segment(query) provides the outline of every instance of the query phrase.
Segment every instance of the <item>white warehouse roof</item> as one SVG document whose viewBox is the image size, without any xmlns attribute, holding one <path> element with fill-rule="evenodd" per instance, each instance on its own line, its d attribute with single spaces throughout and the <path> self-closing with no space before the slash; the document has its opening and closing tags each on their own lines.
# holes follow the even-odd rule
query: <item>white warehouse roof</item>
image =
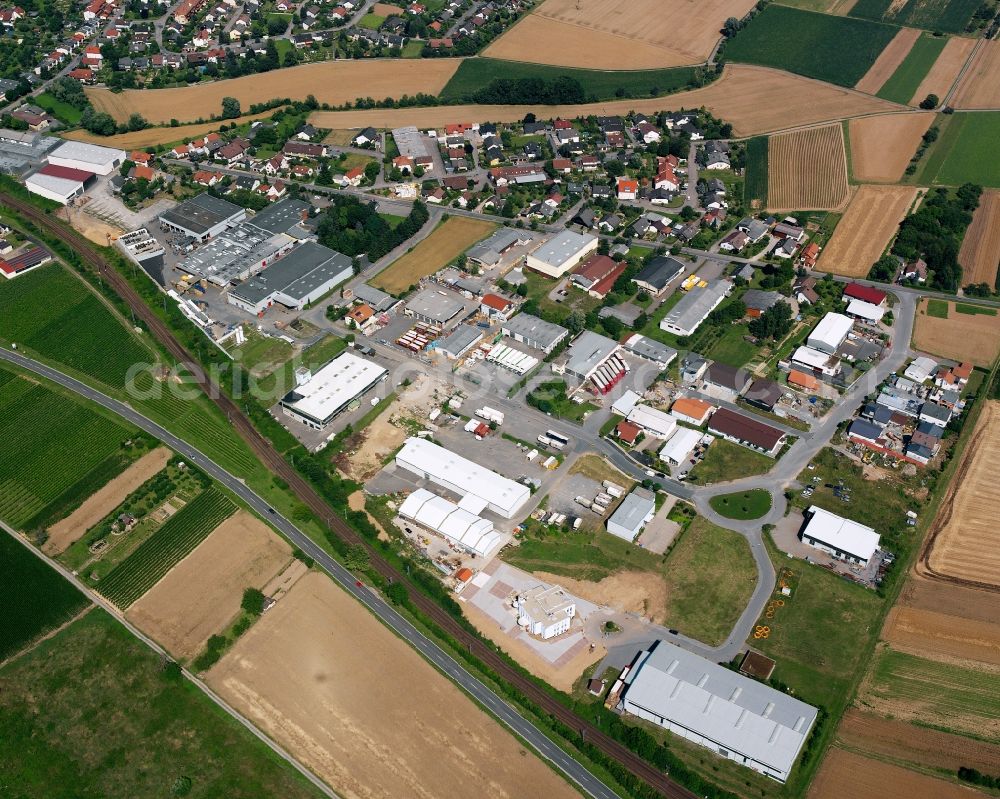
<svg viewBox="0 0 1000 799">
<path fill-rule="evenodd" d="M 677 426 L 677 419 L 670 414 L 647 405 L 636 404 L 627 416 L 627 420 L 640 427 L 654 437 L 666 439 L 673 433 Z"/>
<path fill-rule="evenodd" d="M 679 465 L 685 460 L 698 443 L 702 435 L 700 431 L 687 428 L 677 428 L 661 448 L 659 452 L 659 459 Z"/>
<path fill-rule="evenodd" d="M 484 557 L 488 555 L 501 541 L 501 535 L 494 530 L 492 523 L 425 489 L 418 489 L 407 497 L 400 507 L 399 514 L 414 521 L 424 527 L 434 531 Z"/>
<path fill-rule="evenodd" d="M 507 518 L 512 518 L 520 507 L 530 498 L 528 487 L 498 474 L 427 440 L 410 437 L 396 456 L 396 464 L 409 471 L 426 478 L 465 497 L 470 494 L 481 499 L 489 509 Z"/>
<path fill-rule="evenodd" d="M 298 413 L 324 424 L 352 401 L 364 393 L 389 373 L 384 367 L 345 351 L 310 377 L 306 382 L 297 386 L 282 399 L 282 405 Z"/>
<path fill-rule="evenodd" d="M 794 352 L 792 356 L 793 362 L 817 369 L 822 369 L 827 367 L 832 357 L 829 353 L 824 352 L 805 345 L 800 345 Z"/>
<path fill-rule="evenodd" d="M 877 322 L 881 320 L 887 310 L 884 307 L 860 300 L 852 299 L 849 303 L 845 311 L 849 315 L 861 318 L 871 322 Z"/>
<path fill-rule="evenodd" d="M 828 312 L 816 326 L 809 336 L 807 342 L 810 347 L 821 349 L 827 349 L 831 352 L 835 352 L 843 342 L 853 327 L 853 320 L 849 317 L 840 313 Z"/>
<path fill-rule="evenodd" d="M 84 142 L 69 140 L 57 147 L 50 155 L 50 163 L 54 157 L 56 163 L 64 161 L 71 161 L 92 166 L 95 172 L 106 174 L 117 162 L 118 166 L 125 161 L 125 150 L 97 145 Z"/>
<path fill-rule="evenodd" d="M 812 515 L 802 534 L 867 561 L 872 557 L 879 547 L 880 537 L 872 528 L 844 518 L 816 506 L 810 506 L 807 512 Z"/>
</svg>

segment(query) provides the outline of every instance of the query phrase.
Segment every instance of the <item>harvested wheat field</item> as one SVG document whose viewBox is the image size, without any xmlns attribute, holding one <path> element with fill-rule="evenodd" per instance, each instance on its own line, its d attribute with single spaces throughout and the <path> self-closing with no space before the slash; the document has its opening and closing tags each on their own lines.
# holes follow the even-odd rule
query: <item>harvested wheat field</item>
<svg viewBox="0 0 1000 799">
<path fill-rule="evenodd" d="M 972 51 L 977 40 L 965 38 L 950 37 L 933 65 L 917 89 L 911 101 L 911 105 L 917 105 L 929 94 L 935 94 L 942 99 L 947 95 Z"/>
<path fill-rule="evenodd" d="M 220 113 L 222 97 L 238 98 L 243 107 L 277 98 L 302 100 L 311 94 L 321 103 L 340 104 L 362 97 L 384 98 L 421 93 L 437 95 L 457 69 L 461 59 L 345 59 L 307 64 L 238 78 L 195 84 L 186 87 L 149 90 L 126 90 L 117 94 L 103 88 L 87 88 L 87 95 L 97 110 L 109 112 L 119 123 L 137 112 L 153 123 L 164 124 L 175 118 L 184 123 Z"/>
<path fill-rule="evenodd" d="M 969 68 L 959 81 L 951 105 L 959 109 L 1000 109 L 1000 80 L 996 79 L 1000 71 L 1000 41 L 983 41 L 978 42 L 978 49 L 969 64 Z"/>
<path fill-rule="evenodd" d="M 853 799 L 968 799 L 984 796 L 973 789 L 856 754 L 833 746 L 828 752 L 808 792 L 809 799 L 843 799 L 847 796 Z"/>
<path fill-rule="evenodd" d="M 895 183 L 900 181 L 924 134 L 934 120 L 934 112 L 925 113 L 889 114 L 851 119 L 848 124 L 853 175 L 857 181 Z"/>
<path fill-rule="evenodd" d="M 450 217 L 410 251 L 398 259 L 368 282 L 372 285 L 392 294 L 400 294 L 423 278 L 440 270 L 474 244 L 489 235 L 497 227 L 494 223 L 466 217 Z"/>
<path fill-rule="evenodd" d="M 708 86 L 659 98 L 618 100 L 576 105 L 466 105 L 417 108 L 359 110 L 336 112 L 314 112 L 310 117 L 311 123 L 321 128 L 356 129 L 367 127 L 386 128 L 408 125 L 434 127 L 467 118 L 504 122 L 518 122 L 529 112 L 552 118 L 594 115 L 623 115 L 632 111 L 648 113 L 704 106 L 716 116 L 732 124 L 736 136 L 748 136 L 828 121 L 881 112 L 898 111 L 900 106 L 862 93 L 765 67 L 737 64 L 726 65 L 723 76 Z"/>
<path fill-rule="evenodd" d="M 506 798 L 542 796 L 558 799 L 578 796 L 570 786 L 407 645 L 325 575 L 312 571 L 252 627 L 206 677 L 211 687 L 347 799 L 375 797 L 412 797 L 416 799 L 464 799 L 473 785 L 481 795 Z"/>
<path fill-rule="evenodd" d="M 974 214 L 973 220 L 964 237 L 958 258 L 963 270 L 962 285 L 985 283 L 992 288 L 995 284 L 1000 257 L 1000 191 L 988 189 L 982 193 L 979 205 Z"/>
<path fill-rule="evenodd" d="M 922 766 L 956 772 L 960 766 L 974 767 L 985 773 L 1000 773 L 1000 746 L 906 723 L 898 720 L 888 719 L 851 708 L 843 717 L 837 731 L 837 741 L 848 749 L 859 750 L 893 760 L 902 760 Z"/>
<path fill-rule="evenodd" d="M 959 361 L 969 361 L 976 365 L 985 367 L 991 365 L 1000 351 L 1000 315 L 957 313 L 954 303 L 948 302 L 948 318 L 931 317 L 927 312 L 928 299 L 924 298 L 919 302 L 912 346 L 921 351 Z"/>
<path fill-rule="evenodd" d="M 62 552 L 119 505 L 130 494 L 165 467 L 173 454 L 167 447 L 158 447 L 143 456 L 89 497 L 67 517 L 59 521 L 47 530 L 48 537 L 42 548 L 46 554 L 56 555 Z"/>
<path fill-rule="evenodd" d="M 755 4 L 750 0 L 546 0 L 539 7 L 496 40 L 484 51 L 484 55 L 496 58 L 562 66 L 620 70 L 670 67 L 705 62 L 721 37 L 720 31 L 728 17 L 742 18 Z"/>
<path fill-rule="evenodd" d="M 872 94 L 877 93 L 900 65 L 906 57 L 921 34 L 918 29 L 901 28 L 875 61 L 867 72 L 855 85 L 856 90 Z"/>
<path fill-rule="evenodd" d="M 772 136 L 769 141 L 768 164 L 768 208 L 772 210 L 833 210 L 842 207 L 849 197 L 846 156 L 842 125 L 836 123 L 821 127 Z"/>
<path fill-rule="evenodd" d="M 916 195 L 916 189 L 907 187 L 862 185 L 855 194 L 820 257 L 817 268 L 822 271 L 852 277 L 863 277 L 867 275 L 873 263 L 878 260 L 897 231 L 899 224 L 906 215 Z"/>
<path fill-rule="evenodd" d="M 106 137 L 92 134 L 82 129 L 78 129 L 59 134 L 64 138 L 124 149 L 140 149 L 194 139 L 219 130 L 222 121 L 211 122 L 174 127 L 170 126 L 152 127 L 137 131 Z M 237 122 L 244 123 L 272 116 L 276 109 L 257 114 L 241 116 Z"/>
<path fill-rule="evenodd" d="M 291 548 L 265 524 L 246 511 L 240 511 L 220 525 L 185 558 L 151 589 L 128 609 L 125 617 L 164 646 L 176 658 L 186 660 L 198 654 L 210 636 L 223 630 L 239 612 L 243 591 L 249 587 L 261 589 L 291 561 Z"/>
<path fill-rule="evenodd" d="M 1000 401 L 990 401 L 985 404 L 956 476 L 957 489 L 944 503 L 931 533 L 932 537 L 926 561 L 929 568 L 940 574 L 1000 586 L 1000 526 L 996 522 L 996 509 L 1000 500 L 1000 484 L 997 480 L 997 466 L 1000 449 Z"/>
</svg>

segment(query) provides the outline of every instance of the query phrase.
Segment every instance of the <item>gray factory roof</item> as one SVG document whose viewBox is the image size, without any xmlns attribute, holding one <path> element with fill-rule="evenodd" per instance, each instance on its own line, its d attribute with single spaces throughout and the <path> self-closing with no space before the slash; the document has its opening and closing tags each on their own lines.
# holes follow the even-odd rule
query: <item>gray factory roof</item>
<svg viewBox="0 0 1000 799">
<path fill-rule="evenodd" d="M 305 296 L 318 287 L 352 266 L 351 258 L 314 242 L 305 242 L 267 268 L 260 274 L 231 290 L 233 295 L 252 303 L 257 303 L 274 294 L 280 292 L 294 298 Z"/>
<path fill-rule="evenodd" d="M 655 507 L 655 495 L 647 489 L 637 487 L 630 492 L 608 520 L 608 525 L 617 525 L 629 531 L 637 532 L 651 512 Z"/>
<path fill-rule="evenodd" d="M 587 234 L 581 234 L 571 230 L 564 230 L 554 236 L 532 253 L 532 257 L 554 267 L 559 267 L 570 258 L 580 252 L 590 241 L 594 240 L 594 236 Z"/>
<path fill-rule="evenodd" d="M 521 241 L 530 237 L 523 232 L 503 226 L 489 237 L 468 250 L 467 255 L 469 259 L 488 265 L 493 265 L 500 260 L 503 252 Z"/>
<path fill-rule="evenodd" d="M 243 208 L 226 200 L 204 193 L 184 201 L 173 208 L 161 214 L 160 218 L 168 223 L 200 235 L 239 213 L 245 213 Z"/>
<path fill-rule="evenodd" d="M 554 346 L 562 337 L 568 333 L 567 329 L 557 324 L 551 323 L 529 314 L 521 313 L 502 323 L 502 329 L 510 335 L 516 335 L 541 344 L 543 348 Z"/>
<path fill-rule="evenodd" d="M 459 357 L 480 340 L 483 336 L 483 330 L 470 325 L 461 325 L 446 337 L 438 342 L 439 348 L 455 357 Z"/>
<path fill-rule="evenodd" d="M 611 339 L 588 330 L 584 330 L 572 343 L 569 350 L 569 358 L 566 365 L 566 370 L 575 375 L 586 377 L 618 349 L 618 343 Z"/>
<path fill-rule="evenodd" d="M 447 322 L 464 309 L 464 303 L 455 295 L 450 292 L 435 288 L 427 288 L 417 294 L 407 302 L 406 307 L 415 314 L 437 323 Z"/>
<path fill-rule="evenodd" d="M 397 128 L 392 130 L 392 136 L 401 155 L 414 158 L 429 155 L 426 141 L 416 127 L 412 126 Z"/>
<path fill-rule="evenodd" d="M 624 347 L 638 356 L 661 363 L 669 363 L 678 355 L 676 350 L 654 339 L 637 334 L 632 336 L 625 342 Z"/>
<path fill-rule="evenodd" d="M 301 200 L 293 198 L 288 198 L 265 208 L 248 219 L 247 223 L 272 234 L 281 233 L 286 233 L 302 221 L 303 214 L 311 209 L 311 205 Z"/>
<path fill-rule="evenodd" d="M 715 280 L 704 288 L 694 288 L 689 291 L 666 316 L 664 322 L 685 330 L 690 329 L 702 321 L 710 311 L 732 287 L 732 283 L 725 280 Z"/>
<path fill-rule="evenodd" d="M 397 302 L 396 298 L 389 294 L 366 283 L 362 283 L 354 287 L 354 297 L 363 301 L 378 312 L 386 311 L 390 308 Z"/>
</svg>

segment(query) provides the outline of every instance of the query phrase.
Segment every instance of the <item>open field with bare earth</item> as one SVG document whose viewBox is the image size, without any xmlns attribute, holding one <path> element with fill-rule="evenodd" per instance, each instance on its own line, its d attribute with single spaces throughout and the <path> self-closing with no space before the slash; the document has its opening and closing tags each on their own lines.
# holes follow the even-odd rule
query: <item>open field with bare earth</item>
<svg viewBox="0 0 1000 799">
<path fill-rule="evenodd" d="M 161 470 L 173 455 L 167 447 L 158 447 L 140 458 L 100 489 L 89 497 L 72 513 L 48 529 L 48 537 L 42 548 L 48 555 L 57 555 L 63 551 L 119 505 L 130 494 Z"/>
<path fill-rule="evenodd" d="M 1000 315 L 992 316 L 985 314 L 961 314 L 956 312 L 954 303 L 948 302 L 948 318 L 931 317 L 927 312 L 927 298 L 922 298 L 919 304 L 912 343 L 917 350 L 960 361 L 968 361 L 978 366 L 989 366 L 995 360 L 1000 349 Z"/>
<path fill-rule="evenodd" d="M 972 51 L 977 40 L 957 37 L 950 37 L 928 73 L 920 84 L 911 100 L 911 104 L 917 105 L 929 94 L 934 94 L 943 99 L 947 94 Z"/>
<path fill-rule="evenodd" d="M 493 223 L 466 217 L 450 217 L 410 251 L 398 259 L 369 282 L 374 286 L 393 294 L 402 293 L 421 279 L 441 269 L 478 241 L 490 234 L 497 226 Z"/>
<path fill-rule="evenodd" d="M 906 215 L 916 194 L 916 189 L 905 187 L 862 185 L 855 194 L 820 258 L 817 269 L 851 277 L 865 277 L 873 264 L 880 257 L 897 230 L 899 224 Z"/>
<path fill-rule="evenodd" d="M 973 220 L 966 232 L 958 258 L 963 270 L 962 284 L 966 285 L 971 284 L 985 283 L 992 288 L 996 282 L 998 265 L 1000 261 L 1000 191 L 987 189 L 982 194 L 979 205 L 973 216 Z"/>
<path fill-rule="evenodd" d="M 129 608 L 126 617 L 160 643 L 178 659 L 186 660 L 197 654 L 210 636 L 223 630 L 239 613 L 244 589 L 251 587 L 261 589 L 292 559 L 291 548 L 265 524 L 246 511 L 240 511 L 219 525 L 215 530 L 148 592 Z"/>
<path fill-rule="evenodd" d="M 853 753 L 833 746 L 827 753 L 808 794 L 809 799 L 843 799 L 848 796 L 852 799 L 915 799 L 919 798 L 950 799 L 972 799 L 985 795 L 972 789 Z"/>
<path fill-rule="evenodd" d="M 562 66 L 601 69 L 633 69 L 656 68 L 702 63 L 708 59 L 721 35 L 720 31 L 728 17 L 742 18 L 755 4 L 750 0 L 547 0 L 489 46 L 483 55 L 497 58 Z"/>
<path fill-rule="evenodd" d="M 846 156 L 842 125 L 836 123 L 826 126 L 772 136 L 769 141 L 768 166 L 768 208 L 774 210 L 833 210 L 843 207 L 849 196 Z"/>
<path fill-rule="evenodd" d="M 893 183 L 900 181 L 924 134 L 934 120 L 935 114 L 931 112 L 921 113 L 889 114 L 852 119 L 848 123 L 853 176 L 857 181 Z"/>
<path fill-rule="evenodd" d="M 867 72 L 855 85 L 855 89 L 866 93 L 873 94 L 877 93 L 900 65 L 906 57 L 921 34 L 920 30 L 908 28 L 902 28 L 878 57 Z"/>
<path fill-rule="evenodd" d="M 952 103 L 956 109 L 1000 109 L 1000 82 L 996 79 L 1000 71 L 1000 41 L 984 41 L 979 44 L 979 48 L 958 84 Z"/>
<path fill-rule="evenodd" d="M 505 798 L 540 796 L 560 799 L 579 796 L 568 784 L 475 705 L 462 692 L 323 574 L 311 572 L 252 627 L 208 675 L 208 684 L 347 799 L 366 797 L 413 797 L 417 799 L 466 799 L 471 786 L 485 796 Z"/>
<path fill-rule="evenodd" d="M 726 66 L 722 77 L 706 87 L 659 98 L 618 100 L 576 105 L 466 105 L 419 108 L 358 110 L 338 112 L 315 112 L 309 117 L 312 123 L 322 128 L 353 129 L 371 126 L 378 128 L 403 126 L 434 127 L 461 119 L 473 119 L 506 122 L 520 121 L 529 111 L 543 118 L 626 114 L 632 111 L 648 113 L 704 106 L 716 116 L 732 123 L 736 136 L 748 136 L 801 126 L 881 112 L 898 111 L 900 106 L 854 91 L 766 67 L 732 64 Z"/>
<path fill-rule="evenodd" d="M 243 107 L 277 98 L 303 100 L 311 93 L 320 103 L 341 104 L 364 96 L 378 99 L 423 93 L 437 95 L 459 67 L 460 59 L 372 59 L 358 60 L 344 59 L 303 65 L 232 79 L 195 84 L 186 87 L 149 90 L 126 90 L 117 94 L 103 88 L 87 88 L 87 95 L 97 110 L 109 113 L 119 122 L 126 120 L 132 113 L 139 113 L 152 123 L 164 124 L 175 118 L 182 122 L 205 118 L 220 113 L 222 97 L 238 98 Z"/>
<path fill-rule="evenodd" d="M 221 121 L 173 127 L 169 126 L 153 127 L 109 137 L 101 136 L 78 129 L 59 134 L 64 138 L 124 149 L 140 149 L 197 138 L 218 130 L 222 123 Z M 236 121 L 243 123 L 269 117 L 274 114 L 276 108 L 262 113 L 242 116 Z"/>
<path fill-rule="evenodd" d="M 1000 772 L 1000 746 L 881 717 L 851 708 L 842 719 L 837 731 L 837 741 L 848 749 L 859 750 L 890 759 L 907 761 L 919 765 L 956 772 L 960 766 L 978 768 L 982 773 L 994 774 Z"/>
<path fill-rule="evenodd" d="M 393 16 L 400 16 L 405 13 L 405 9 L 399 6 L 387 3 L 375 3 L 370 12 L 377 15 L 386 17 Z"/>
</svg>

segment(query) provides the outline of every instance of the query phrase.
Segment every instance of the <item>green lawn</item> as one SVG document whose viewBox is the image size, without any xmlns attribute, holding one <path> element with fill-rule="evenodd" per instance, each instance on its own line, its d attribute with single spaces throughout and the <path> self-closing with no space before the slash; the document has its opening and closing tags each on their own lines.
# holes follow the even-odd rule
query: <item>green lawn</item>
<svg viewBox="0 0 1000 799">
<path fill-rule="evenodd" d="M 955 309 L 957 313 L 969 315 L 981 315 L 996 316 L 998 311 L 994 308 L 990 308 L 962 303 L 955 303 Z"/>
<path fill-rule="evenodd" d="M 756 15 L 744 29 L 724 45 L 723 56 L 725 60 L 764 65 L 793 72 L 851 88 L 868 70 L 898 30 L 895 26 L 855 18 L 832 16 L 771 4 Z"/>
<path fill-rule="evenodd" d="M 229 350 L 235 361 L 256 376 L 269 374 L 288 360 L 293 354 L 292 346 L 284 340 L 251 333 L 243 344 Z"/>
<path fill-rule="evenodd" d="M 914 44 L 904 60 L 877 93 L 877 97 L 902 104 L 908 104 L 945 46 L 947 37 L 934 37 L 924 32 Z M 917 98 L 918 102 L 924 98 Z"/>
<path fill-rule="evenodd" d="M 948 317 L 949 309 L 949 305 L 947 301 L 935 299 L 929 299 L 927 305 L 927 312 L 929 316 L 946 319 Z"/>
<path fill-rule="evenodd" d="M 0 770 L 8 796 L 28 799 L 32 797 L 121 799 L 186 796 L 192 799 L 282 797 L 293 799 L 319 798 L 322 794 L 255 736 L 172 669 L 165 669 L 162 658 L 137 640 L 107 614 L 97 608 L 25 656 L 0 670 Z"/>
<path fill-rule="evenodd" d="M 294 386 L 294 369 L 298 366 L 306 366 L 314 370 L 322 367 L 345 350 L 348 343 L 341 337 L 331 334 L 302 352 L 300 358 L 289 360 L 266 376 L 258 382 L 258 388 L 267 403 L 276 401 Z"/>
<path fill-rule="evenodd" d="M 567 385 L 564 380 L 553 380 L 539 385 L 528 395 L 527 400 L 532 406 L 558 417 L 578 422 L 582 421 L 588 413 L 597 410 L 597 406 L 589 401 L 575 402 L 568 398 L 566 393 Z"/>
<path fill-rule="evenodd" d="M 923 181 L 949 186 L 958 186 L 968 181 L 987 187 L 1000 187 L 1000 159 L 996 158 L 995 145 L 1000 139 L 1000 111 L 970 113 L 954 113 L 929 155 L 922 174 Z"/>
<path fill-rule="evenodd" d="M 290 39 L 280 38 L 274 39 L 274 40 L 279 59 L 283 58 L 286 52 L 287 52 L 295 48 Z"/>
<path fill-rule="evenodd" d="M 44 109 L 61 121 L 68 125 L 73 126 L 78 125 L 82 115 L 82 111 L 64 102 L 57 99 L 48 92 L 43 92 L 30 100 L 35 104 Z"/>
<path fill-rule="evenodd" d="M 401 58 L 420 58 L 424 47 L 424 42 L 415 40 L 411 40 L 405 44 L 401 52 Z"/>
<path fill-rule="evenodd" d="M 770 492 L 762 489 L 754 489 L 749 491 L 720 495 L 710 498 L 710 505 L 719 514 L 727 518 L 739 520 L 749 520 L 763 517 L 771 508 L 772 502 Z"/>
<path fill-rule="evenodd" d="M 616 536 L 607 533 L 604 529 L 572 531 L 549 535 L 530 523 L 527 528 L 533 533 L 538 533 L 538 537 L 531 535 L 525 537 L 518 546 L 504 549 L 502 556 L 508 563 L 532 572 L 543 571 L 576 579 L 597 582 L 617 572 L 625 570 L 654 571 L 660 568 L 662 558 Z"/>
<path fill-rule="evenodd" d="M 385 21 L 386 17 L 370 12 L 361 17 L 357 24 L 359 27 L 377 30 L 381 25 Z"/>
<path fill-rule="evenodd" d="M 709 446 L 705 457 L 690 471 L 689 480 L 701 484 L 717 483 L 765 473 L 775 466 L 775 460 L 763 454 L 723 439 L 718 438 Z"/>
<path fill-rule="evenodd" d="M 722 335 L 715 340 L 707 349 L 692 348 L 702 352 L 706 357 L 732 366 L 741 367 L 750 361 L 758 352 L 757 346 L 745 340 L 744 336 L 750 335 L 747 324 L 736 324 L 722 328 Z"/>
<path fill-rule="evenodd" d="M 385 220 L 391 229 L 395 229 L 406 217 L 387 213 L 379 213 L 380 217 Z"/>
</svg>

